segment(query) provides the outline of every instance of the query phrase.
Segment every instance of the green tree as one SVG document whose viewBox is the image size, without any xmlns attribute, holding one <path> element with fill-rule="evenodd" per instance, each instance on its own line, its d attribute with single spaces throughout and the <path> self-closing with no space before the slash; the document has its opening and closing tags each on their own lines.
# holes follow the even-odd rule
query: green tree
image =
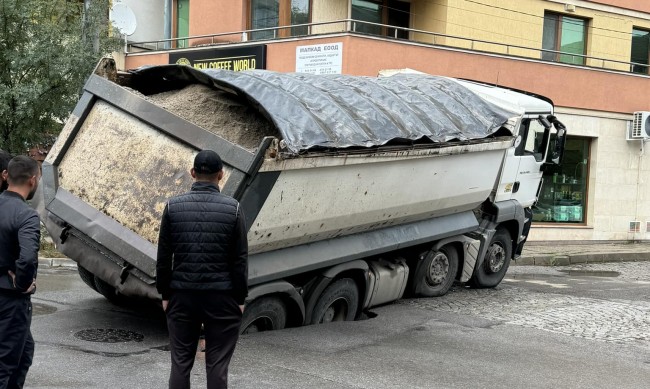
<svg viewBox="0 0 650 389">
<path fill-rule="evenodd" d="M 120 47 L 120 39 L 111 35 L 111 26 L 108 20 L 109 0 L 0 0 L 0 148 L 16 154 L 24 154 L 27 148 L 39 144 L 50 144 L 59 132 L 78 98 L 83 84 L 100 58 Z"/>
</svg>

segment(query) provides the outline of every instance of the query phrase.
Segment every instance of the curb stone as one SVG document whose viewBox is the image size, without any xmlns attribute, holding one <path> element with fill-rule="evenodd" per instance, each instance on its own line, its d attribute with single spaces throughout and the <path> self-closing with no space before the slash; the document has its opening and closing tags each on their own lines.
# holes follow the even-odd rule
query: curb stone
<svg viewBox="0 0 650 389">
<path fill-rule="evenodd" d="M 602 263 L 631 262 L 646 261 L 650 261 L 650 252 L 644 252 L 640 253 L 630 252 L 614 253 L 600 253 L 596 254 L 590 253 L 568 255 L 554 254 L 550 255 L 542 254 L 535 254 L 528 256 L 523 256 L 512 262 L 511 266 L 565 266 L 577 264 Z"/>
<path fill-rule="evenodd" d="M 54 267 L 75 267 L 77 266 L 76 262 L 68 258 L 39 258 L 38 260 L 39 266 Z"/>
</svg>

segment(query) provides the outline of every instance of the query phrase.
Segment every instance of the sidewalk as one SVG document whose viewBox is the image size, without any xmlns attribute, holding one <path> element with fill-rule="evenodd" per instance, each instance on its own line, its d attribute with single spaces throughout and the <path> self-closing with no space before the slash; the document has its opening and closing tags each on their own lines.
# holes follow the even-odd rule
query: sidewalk
<svg viewBox="0 0 650 389">
<path fill-rule="evenodd" d="M 605 243 L 600 242 L 594 243 L 583 242 L 572 244 L 565 242 L 527 242 L 522 253 L 521 257 L 511 264 L 516 265 L 525 265 L 558 266 L 575 264 L 592 263 L 634 261 L 650 261 L 650 243 L 637 243 L 627 242 Z"/>
</svg>

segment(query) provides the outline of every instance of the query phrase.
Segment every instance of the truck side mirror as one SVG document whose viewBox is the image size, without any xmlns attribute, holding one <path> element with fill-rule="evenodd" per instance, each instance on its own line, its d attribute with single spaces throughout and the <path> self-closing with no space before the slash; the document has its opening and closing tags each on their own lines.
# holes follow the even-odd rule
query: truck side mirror
<svg viewBox="0 0 650 389">
<path fill-rule="evenodd" d="M 565 144 L 567 131 L 565 126 L 553 115 L 548 115 L 546 119 L 548 122 L 552 123 L 556 130 L 557 131 L 555 144 L 550 157 L 552 163 L 556 165 L 560 164 L 563 158 Z"/>
<path fill-rule="evenodd" d="M 548 119 L 543 116 L 544 115 L 539 115 L 538 118 L 538 120 L 546 130 L 548 130 L 552 127 L 551 124 Z"/>
</svg>

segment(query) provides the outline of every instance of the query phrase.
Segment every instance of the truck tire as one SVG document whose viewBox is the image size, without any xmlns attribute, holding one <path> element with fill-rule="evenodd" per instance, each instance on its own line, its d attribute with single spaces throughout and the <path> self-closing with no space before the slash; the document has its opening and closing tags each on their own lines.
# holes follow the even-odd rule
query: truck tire
<svg viewBox="0 0 650 389">
<path fill-rule="evenodd" d="M 78 272 L 80 277 L 85 284 L 94 290 L 97 291 L 97 289 L 94 278 L 94 275 L 89 271 L 80 265 L 77 265 Z"/>
<path fill-rule="evenodd" d="M 489 288 L 496 287 L 503 279 L 508 269 L 512 256 L 512 239 L 509 233 L 504 229 L 499 229 L 493 237 L 488 248 L 484 259 L 480 267 L 476 268 L 474 275 L 471 281 L 471 285 L 478 288 Z"/>
<path fill-rule="evenodd" d="M 117 292 L 116 289 L 106 282 L 94 275 L 95 286 L 96 284 L 96 290 L 112 303 L 119 305 L 124 305 L 128 303 L 128 298 L 125 296 Z"/>
<path fill-rule="evenodd" d="M 451 246 L 445 246 L 436 251 L 430 251 L 418 265 L 412 283 L 412 290 L 413 294 L 427 297 L 436 297 L 445 295 L 452 286 L 457 274 L 458 266 L 458 255 L 456 249 Z"/>
<path fill-rule="evenodd" d="M 286 304 L 278 297 L 262 297 L 246 305 L 244 310 L 240 330 L 240 334 L 246 334 L 265 331 L 276 330 L 285 328 L 287 316 L 287 311 Z"/>
<path fill-rule="evenodd" d="M 359 292 L 356 284 L 351 278 L 343 278 L 334 282 L 327 287 L 317 301 L 313 310 L 310 324 L 317 324 L 338 321 L 352 321 L 355 319 L 359 302 Z"/>
</svg>

